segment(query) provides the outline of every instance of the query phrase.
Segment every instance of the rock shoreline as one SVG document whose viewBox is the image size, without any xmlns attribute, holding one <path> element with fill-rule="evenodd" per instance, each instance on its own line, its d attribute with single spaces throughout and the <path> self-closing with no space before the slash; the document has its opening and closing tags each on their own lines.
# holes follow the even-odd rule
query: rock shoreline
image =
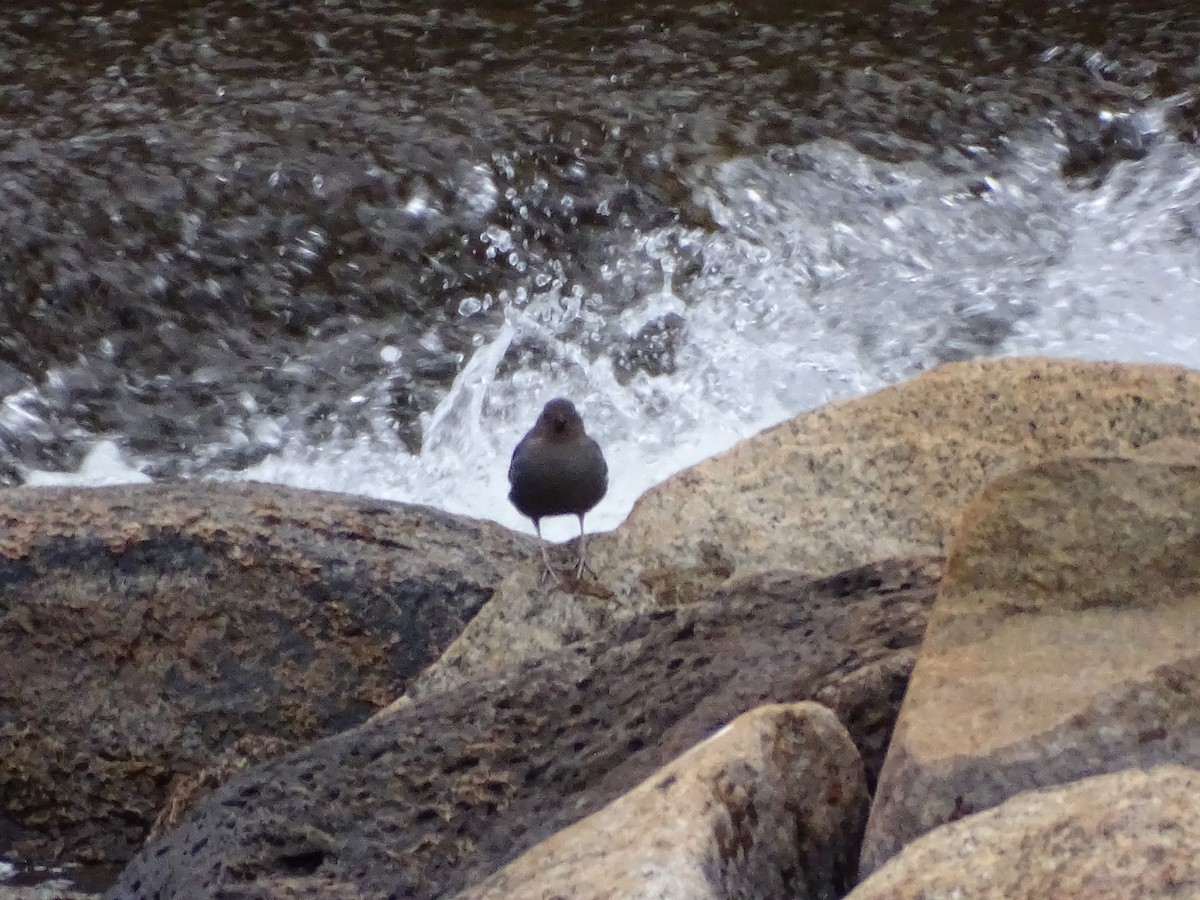
<svg viewBox="0 0 1200 900">
<path fill-rule="evenodd" d="M 37 861 L 128 862 L 107 898 L 847 897 L 913 897 L 959 891 L 974 897 L 1169 897 L 1194 892 L 1200 797 L 1200 373 L 1177 368 L 1008 358 L 947 365 L 904 384 L 795 418 L 667 480 L 644 496 L 621 528 L 588 541 L 597 580 L 568 591 L 539 584 L 535 542 L 501 528 L 413 507 L 260 486 L 152 486 L 84 491 L 0 490 L 2 739 L 11 749 L 0 764 L 0 852 Z"/>
</svg>

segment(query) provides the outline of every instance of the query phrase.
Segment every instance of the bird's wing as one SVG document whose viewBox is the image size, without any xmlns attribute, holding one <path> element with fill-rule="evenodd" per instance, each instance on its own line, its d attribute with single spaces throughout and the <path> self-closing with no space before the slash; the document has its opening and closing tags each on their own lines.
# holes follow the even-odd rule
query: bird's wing
<svg viewBox="0 0 1200 900">
<path fill-rule="evenodd" d="M 508 478 L 510 485 L 514 482 L 515 477 L 518 457 L 521 453 L 527 442 L 528 436 L 521 439 L 515 447 L 510 461 L 510 465 L 508 471 Z"/>
<path fill-rule="evenodd" d="M 589 438 L 600 466 L 602 477 L 607 488 L 608 470 L 607 462 L 599 445 L 594 439 Z"/>
</svg>

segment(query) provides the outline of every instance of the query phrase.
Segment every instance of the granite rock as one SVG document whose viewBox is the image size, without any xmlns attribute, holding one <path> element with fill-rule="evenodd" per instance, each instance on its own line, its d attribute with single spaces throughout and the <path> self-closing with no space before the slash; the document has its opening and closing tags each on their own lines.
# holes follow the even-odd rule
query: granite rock
<svg viewBox="0 0 1200 900">
<path fill-rule="evenodd" d="M 1200 465 L 1120 458 L 1065 458 L 1015 472 L 995 480 L 965 512 L 880 780 L 862 853 L 862 873 L 869 874 L 916 837 L 946 822 L 994 806 L 1019 793 L 1117 770 L 1172 762 L 1200 766 Z"/>
<path fill-rule="evenodd" d="M 193 807 L 214 790 L 254 765 L 283 756 L 296 749 L 296 742 L 277 737 L 249 734 L 241 737 L 215 755 L 209 762 L 197 771 L 178 775 L 173 778 L 158 814 L 145 838 L 145 843 L 152 843 L 177 825 Z"/>
<path fill-rule="evenodd" d="M 1122 455 L 1152 441 L 1171 437 L 1200 438 L 1200 373 L 1177 367 L 1099 363 L 1043 358 L 1008 358 L 946 364 L 905 382 L 862 397 L 827 405 L 764 431 L 646 491 L 619 529 L 590 543 L 593 566 L 604 585 L 620 599 L 672 605 L 685 601 L 728 577 L 781 566 L 825 575 L 880 559 L 944 553 L 963 507 L 983 486 L 1001 474 L 1052 457 L 1069 454 Z"/>
<path fill-rule="evenodd" d="M 772 569 L 799 570 L 822 576 L 881 559 L 943 554 L 963 508 L 991 479 L 1043 460 L 1070 453 L 1126 454 L 1152 443 L 1200 439 L 1200 373 L 1175 367 L 1126 365 L 1035 358 L 986 360 L 950 364 L 867 396 L 831 404 L 761 432 L 719 455 L 674 475 L 642 496 L 627 519 L 616 531 L 588 538 L 589 560 L 598 577 L 554 587 L 537 583 L 536 571 L 512 574 L 439 661 L 414 684 L 412 692 L 446 688 L 463 679 L 498 672 L 605 629 L 614 616 L 696 602 L 729 580 Z M 573 547 L 559 548 L 561 567 L 575 557 Z"/>
<path fill-rule="evenodd" d="M 454 900 L 541 900 L 554 896 L 581 900 L 753 900 L 772 897 L 806 900 L 841 896 L 851 884 L 868 801 L 861 760 L 849 736 L 830 711 L 817 703 L 764 706 L 746 713 L 595 814 L 557 833 L 481 883 L 458 894 Z"/>
<path fill-rule="evenodd" d="M 1086 779 L 1061 787 L 1023 793 L 990 810 L 942 826 L 915 841 L 849 894 L 847 900 L 917 900 L 960 897 L 975 900 L 1164 900 L 1200 896 L 1200 772 L 1179 766 L 1160 766 L 1147 771 L 1132 769 Z"/>
<path fill-rule="evenodd" d="M 0 852 L 35 862 L 123 863 L 140 845 L 174 779 L 194 773 L 224 748 L 247 735 L 304 743 L 359 723 L 403 691 L 411 678 L 440 653 L 491 595 L 502 575 L 533 551 L 533 541 L 496 526 L 410 506 L 270 486 L 189 484 L 80 490 L 20 488 L 0 491 L 0 599 Z"/>
<path fill-rule="evenodd" d="M 863 756 L 868 784 L 877 773 L 940 573 L 940 559 L 883 563 L 816 581 L 795 573 L 766 573 L 730 585 L 704 602 L 615 622 L 604 638 L 568 647 L 502 677 L 470 681 L 449 690 L 429 694 L 355 728 L 248 771 L 219 789 L 125 868 L 110 898 L 216 898 L 282 898 L 361 890 L 364 896 L 442 897 L 476 884 L 539 842 L 606 805 L 741 714 L 758 706 L 818 698 L 840 717 Z"/>
</svg>

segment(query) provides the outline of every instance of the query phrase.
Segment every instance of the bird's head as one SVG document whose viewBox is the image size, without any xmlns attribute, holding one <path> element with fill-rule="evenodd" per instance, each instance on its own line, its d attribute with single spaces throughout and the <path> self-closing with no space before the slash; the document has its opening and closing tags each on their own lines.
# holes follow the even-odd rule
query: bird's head
<svg viewBox="0 0 1200 900">
<path fill-rule="evenodd" d="M 582 420 L 573 404 L 565 398 L 557 398 L 550 401 L 545 405 L 539 418 L 538 424 L 540 428 L 549 434 L 556 437 L 572 437 L 584 431 Z"/>
</svg>

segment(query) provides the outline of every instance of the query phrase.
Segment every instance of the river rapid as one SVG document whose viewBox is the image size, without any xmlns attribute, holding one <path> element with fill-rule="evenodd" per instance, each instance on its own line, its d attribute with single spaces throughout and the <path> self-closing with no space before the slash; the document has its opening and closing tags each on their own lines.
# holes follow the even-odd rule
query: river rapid
<svg viewBox="0 0 1200 900">
<path fill-rule="evenodd" d="M 613 486 L 588 527 L 616 526 L 641 492 L 670 473 L 794 413 L 891 383 L 943 361 L 1020 352 L 1200 365 L 1200 165 L 1197 151 L 1200 8 L 1189 2 L 1062 3 L 965 0 L 850 3 L 508 2 L 442 4 L 337 0 L 301 5 L 219 0 L 201 3 L 26 3 L 0 13 L 0 477 L 8 483 L 93 484 L 173 478 L 257 479 L 429 504 L 529 529 L 505 500 L 507 455 L 549 397 L 572 396 L 610 459 Z"/>
</svg>

